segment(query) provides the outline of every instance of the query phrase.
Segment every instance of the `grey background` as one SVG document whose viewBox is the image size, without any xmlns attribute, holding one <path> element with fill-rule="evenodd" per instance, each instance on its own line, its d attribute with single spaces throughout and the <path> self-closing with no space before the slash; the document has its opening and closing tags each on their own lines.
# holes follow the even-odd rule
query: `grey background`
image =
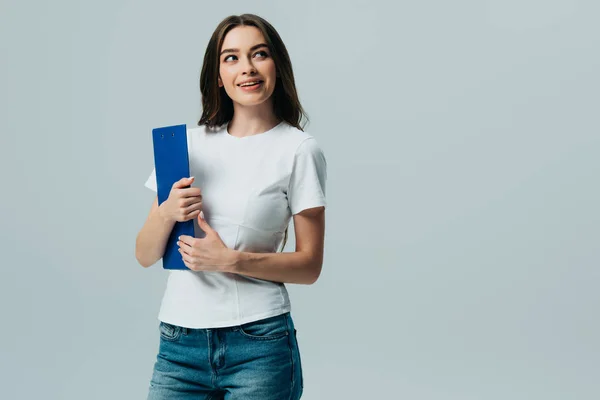
<svg viewBox="0 0 600 400">
<path fill-rule="evenodd" d="M 112 1 L 96 2 L 58 1 L 2 1 L 0 16 L 2 130 L 0 152 L 2 194 L 0 242 L 2 246 L 0 396 L 7 399 L 144 399 L 159 343 L 157 315 L 167 274 L 158 264 L 144 270 L 134 258 L 135 238 L 150 209 L 154 194 L 143 186 L 152 168 L 151 128 L 197 121 L 200 114 L 198 79 L 206 44 L 214 28 L 226 15 L 250 12 L 263 16 L 278 29 L 291 55 L 300 97 L 312 121 L 307 127 L 325 151 L 329 168 L 325 263 L 320 280 L 312 286 L 288 285 L 302 353 L 307 399 L 600 399 L 599 247 L 600 231 L 599 149 L 600 35 L 597 1 L 524 0 L 387 2 L 310 1 L 290 2 Z M 293 234 L 286 249 L 293 251 Z"/>
</svg>

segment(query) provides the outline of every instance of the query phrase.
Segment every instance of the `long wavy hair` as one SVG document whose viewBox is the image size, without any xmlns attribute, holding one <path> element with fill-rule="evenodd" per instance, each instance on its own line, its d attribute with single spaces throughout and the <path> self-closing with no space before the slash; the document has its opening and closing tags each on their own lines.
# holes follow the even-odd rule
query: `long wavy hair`
<svg viewBox="0 0 600 400">
<path fill-rule="evenodd" d="M 254 14 L 230 15 L 221 21 L 213 33 L 206 48 L 199 82 L 202 101 L 202 115 L 197 125 L 206 125 L 213 130 L 232 120 L 234 111 L 233 102 L 224 89 L 218 86 L 220 62 L 219 54 L 226 34 L 235 27 L 242 26 L 254 26 L 262 32 L 276 68 L 277 74 L 276 84 L 272 96 L 275 116 L 302 131 L 308 120 L 308 116 L 301 105 L 297 93 L 291 61 L 287 50 L 280 36 L 273 26 L 266 20 Z M 285 231 L 281 252 L 287 243 L 289 224 Z"/>
</svg>

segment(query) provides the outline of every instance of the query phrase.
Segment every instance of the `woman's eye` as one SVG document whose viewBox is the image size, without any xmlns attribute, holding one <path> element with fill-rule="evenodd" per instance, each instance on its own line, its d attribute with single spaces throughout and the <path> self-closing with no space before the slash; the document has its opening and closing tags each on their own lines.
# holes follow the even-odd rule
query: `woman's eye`
<svg viewBox="0 0 600 400">
<path fill-rule="evenodd" d="M 257 55 L 261 54 L 263 57 L 267 57 L 270 55 L 265 51 L 258 51 L 254 54 Z M 234 55 L 228 55 L 230 56 L 226 56 L 223 60 L 223 62 L 227 62 L 231 57 L 237 57 Z"/>
</svg>

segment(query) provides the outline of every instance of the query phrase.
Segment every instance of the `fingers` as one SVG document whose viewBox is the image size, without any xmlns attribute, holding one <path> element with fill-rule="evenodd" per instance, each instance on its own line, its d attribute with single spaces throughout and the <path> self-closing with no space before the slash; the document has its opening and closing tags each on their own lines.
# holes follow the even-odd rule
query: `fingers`
<svg viewBox="0 0 600 400">
<path fill-rule="evenodd" d="M 180 235 L 178 242 L 177 241 L 178 246 L 184 250 L 184 251 L 189 253 L 192 248 L 193 243 L 194 245 L 195 238 L 189 237 L 183 237 L 186 235 L 182 235 L 181 237 Z"/>
<path fill-rule="evenodd" d="M 174 184 L 170 194 L 172 197 L 177 199 L 179 201 L 177 203 L 179 207 L 186 207 L 194 203 L 198 202 L 202 200 L 202 192 L 200 188 L 192 187 L 187 187 L 181 188 L 177 186 L 179 186 L 187 183 L 185 180 L 190 178 L 184 178 Z"/>
<path fill-rule="evenodd" d="M 195 202 L 190 205 L 182 205 L 175 202 L 176 210 L 174 212 L 176 220 L 181 222 L 186 221 L 198 217 L 202 208 L 202 200 L 198 201 L 195 197 Z M 191 201 L 188 199 L 179 199 L 179 203 L 188 203 Z"/>
<path fill-rule="evenodd" d="M 202 193 L 200 189 L 196 187 L 190 187 L 195 178 L 193 177 L 183 178 L 173 184 L 169 197 L 168 214 L 170 218 L 176 221 L 182 222 L 197 218 L 200 213 L 202 206 Z"/>
<path fill-rule="evenodd" d="M 193 263 L 193 258 L 180 248 L 178 250 L 181 255 L 183 263 L 184 261 L 185 266 L 192 270 L 194 270 Z"/>
<path fill-rule="evenodd" d="M 202 203 L 202 197 L 201 195 L 199 196 L 190 197 L 184 198 L 178 198 L 177 203 L 178 207 L 182 208 L 186 208 L 193 205 L 200 204 Z"/>
<path fill-rule="evenodd" d="M 202 193 L 200 188 L 192 187 L 188 188 L 184 188 L 178 190 L 180 197 L 192 197 L 201 196 Z"/>
<path fill-rule="evenodd" d="M 187 213 L 188 214 L 194 211 L 203 209 L 202 208 L 202 199 L 198 200 L 200 201 L 196 200 L 194 201 L 186 200 L 188 204 L 183 205 L 181 208 L 183 208 L 183 212 Z"/>
<path fill-rule="evenodd" d="M 195 210 L 191 212 L 186 214 L 184 218 L 184 221 L 192 220 L 192 219 L 196 218 L 199 214 L 201 210 Z"/>
</svg>

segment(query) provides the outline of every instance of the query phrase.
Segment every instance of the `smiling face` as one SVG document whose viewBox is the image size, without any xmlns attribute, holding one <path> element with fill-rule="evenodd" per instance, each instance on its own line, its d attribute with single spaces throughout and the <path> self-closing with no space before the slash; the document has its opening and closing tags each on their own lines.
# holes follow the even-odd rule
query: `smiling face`
<svg viewBox="0 0 600 400">
<path fill-rule="evenodd" d="M 275 89 L 276 79 L 276 67 L 264 37 L 260 30 L 253 26 L 238 26 L 229 31 L 224 39 L 219 58 L 219 77 L 218 81 L 219 87 L 223 87 L 235 105 L 248 106 L 260 105 L 270 98 Z"/>
</svg>

